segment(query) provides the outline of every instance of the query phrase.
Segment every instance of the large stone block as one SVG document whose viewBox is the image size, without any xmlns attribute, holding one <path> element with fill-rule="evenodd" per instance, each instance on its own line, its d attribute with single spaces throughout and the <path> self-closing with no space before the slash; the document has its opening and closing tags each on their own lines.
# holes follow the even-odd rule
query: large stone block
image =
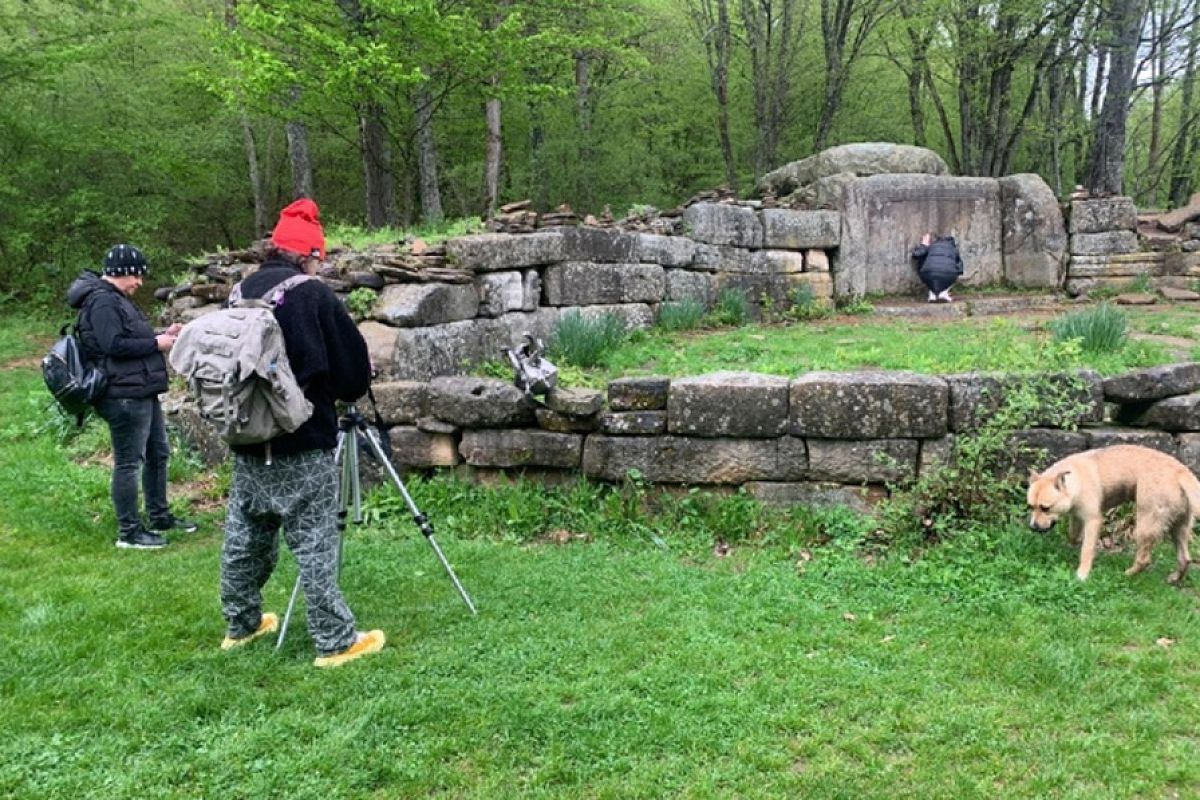
<svg viewBox="0 0 1200 800">
<path fill-rule="evenodd" d="M 483 361 L 500 357 L 499 348 L 504 342 L 504 328 L 498 321 L 489 319 L 475 319 L 417 328 L 393 329 L 391 354 L 385 354 L 385 336 L 373 333 L 368 342 L 376 366 L 386 375 L 401 379 L 427 381 L 436 376 L 460 374 Z M 369 322 L 359 326 L 366 336 Z M 380 343 L 372 344 L 373 339 Z"/>
<path fill-rule="evenodd" d="M 1196 475 L 1200 475 L 1200 434 L 1190 433 L 1181 433 L 1177 435 L 1178 449 L 1176 457 Z"/>
<path fill-rule="evenodd" d="M 692 264 L 696 251 L 696 244 L 692 239 L 681 236 L 669 236 L 647 233 L 637 233 L 637 260 L 644 263 L 653 263 L 668 267 L 683 267 Z"/>
<path fill-rule="evenodd" d="M 790 431 L 794 436 L 855 439 L 894 437 L 931 438 L 945 436 L 947 429 L 948 388 L 943 379 L 912 373 L 872 371 L 850 373 L 812 372 L 793 379 L 790 385 Z"/>
<path fill-rule="evenodd" d="M 561 307 L 561 317 L 571 313 L 577 313 L 583 318 L 589 320 L 596 320 L 607 315 L 614 316 L 621 320 L 624 331 L 629 331 L 649 328 L 653 326 L 655 317 L 653 309 L 649 305 L 641 303 L 630 303 L 626 304 L 611 304 Z"/>
<path fill-rule="evenodd" d="M 1070 239 L 1070 251 L 1072 255 L 1108 255 L 1134 253 L 1138 251 L 1138 242 L 1136 233 L 1132 231 L 1111 231 L 1099 233 L 1087 233 L 1071 234 Z"/>
<path fill-rule="evenodd" d="M 620 230 L 578 226 L 553 229 L 561 234 L 563 242 L 563 254 L 560 260 L 571 261 L 617 263 L 635 262 L 639 260 L 639 234 L 625 232 Z"/>
<path fill-rule="evenodd" d="M 893 294 L 920 293 L 924 291 L 910 254 L 925 232 L 955 236 L 964 262 L 963 284 L 988 285 L 999 283 L 1004 273 L 999 184 L 996 179 L 945 177 L 926 175 L 878 175 L 851 181 L 846 188 L 842 238 L 835 275 L 835 296 L 846 297 L 875 293 Z"/>
<path fill-rule="evenodd" d="M 691 269 L 713 272 L 754 272 L 753 252 L 746 248 L 728 245 L 697 244 Z"/>
<path fill-rule="evenodd" d="M 785 436 L 775 439 L 706 439 L 671 436 L 610 436 L 595 434 L 586 437 L 581 468 L 588 477 L 617 482 L 625 480 L 630 470 L 635 470 L 645 479 L 654 483 L 714 484 L 740 484 L 753 480 L 778 481 L 797 481 L 805 478 L 806 458 L 803 440 Z"/>
<path fill-rule="evenodd" d="M 525 234 L 484 233 L 452 238 L 445 242 L 447 261 L 456 266 L 478 272 L 483 271 L 509 270 L 555 263 L 564 259 L 563 237 L 556 229 Z"/>
<path fill-rule="evenodd" d="M 712 274 L 682 269 L 667 269 L 665 273 L 666 286 L 665 301 L 677 302 L 687 300 L 693 300 L 699 302 L 706 308 L 710 307 L 716 295 L 716 277 Z"/>
<path fill-rule="evenodd" d="M 828 305 L 832 303 L 833 277 L 828 273 L 810 272 L 812 273 L 761 274 L 727 273 L 718 275 L 715 285 L 718 295 L 725 291 L 737 291 L 748 300 L 750 319 L 757 321 L 763 318 L 766 305 L 779 314 L 794 305 L 802 293 L 820 304 Z"/>
<path fill-rule="evenodd" d="M 1143 275 L 1156 276 L 1163 272 L 1164 254 L 1160 253 L 1139 252 L 1139 253 L 1090 256 L 1070 256 L 1067 275 L 1072 279 L 1093 278 L 1131 278 Z"/>
<path fill-rule="evenodd" d="M 1137 210 L 1132 198 L 1122 196 L 1114 197 L 1071 201 L 1070 207 L 1070 233 L 1100 233 L 1120 230 L 1135 231 L 1137 226 Z"/>
<path fill-rule="evenodd" d="M 1136 370 L 1103 380 L 1104 399 L 1111 402 L 1125 403 L 1157 400 L 1171 396 L 1189 394 L 1200 389 L 1200 363 L 1186 362 Z"/>
<path fill-rule="evenodd" d="M 546 304 L 554 306 L 658 302 L 664 298 L 666 287 L 664 268 L 656 264 L 623 263 L 565 262 L 546 268 L 544 276 L 544 295 Z"/>
<path fill-rule="evenodd" d="M 423 381 L 407 381 L 391 380 L 375 382 L 372 387 L 380 415 L 387 426 L 412 425 L 428 413 L 428 384 Z"/>
<path fill-rule="evenodd" d="M 655 435 L 667 433 L 667 415 L 665 411 L 622 411 L 602 413 L 599 418 L 599 429 L 602 433 L 613 435 Z"/>
<path fill-rule="evenodd" d="M 894 482 L 916 475 L 919 442 L 914 439 L 882 438 L 863 440 L 806 438 L 809 463 L 808 477 L 813 480 L 853 484 Z"/>
<path fill-rule="evenodd" d="M 475 466 L 506 468 L 533 466 L 569 469 L 578 469 L 581 459 L 583 436 L 571 433 L 557 433 L 540 430 L 469 430 L 464 432 L 459 451 L 466 463 Z"/>
<path fill-rule="evenodd" d="M 761 250 L 753 252 L 751 260 L 753 272 L 765 274 L 778 274 L 799 273 L 804 271 L 804 257 L 802 252 L 790 250 Z"/>
<path fill-rule="evenodd" d="M 1103 421 L 1104 411 L 1102 380 L 1099 374 L 1089 369 L 1075 372 L 1025 376 L 1010 374 L 968 373 L 944 376 L 949 389 L 949 430 L 958 433 L 975 431 L 1013 401 L 1013 393 L 1027 385 L 1042 405 L 1025 424 L 1043 426 L 1062 424 L 1075 425 L 1095 425 Z M 1075 411 L 1064 419 L 1064 403 L 1067 411 Z"/>
<path fill-rule="evenodd" d="M 1167 432 L 1136 429 L 1111 427 L 1089 429 L 1084 432 L 1086 437 L 1086 445 L 1088 449 L 1107 447 L 1117 445 L 1136 445 L 1155 449 L 1173 456 L 1177 455 L 1179 446 L 1175 437 Z"/>
<path fill-rule="evenodd" d="M 1026 288 L 1052 288 L 1059 285 L 1067 249 L 1067 237 L 1061 210 L 1054 193 L 1041 177 L 1035 174 L 1020 174 L 999 178 L 1004 279 L 1011 285 Z"/>
<path fill-rule="evenodd" d="M 398 376 L 397 371 L 396 357 L 398 332 L 396 328 L 373 321 L 366 321 L 359 324 L 358 328 L 367 345 L 369 355 L 374 366 L 382 377 Z"/>
<path fill-rule="evenodd" d="M 748 207 L 722 203 L 701 202 L 688 206 L 683 212 L 683 223 L 688 236 L 696 241 L 714 245 L 727 245 L 755 249 L 762 246 L 762 225 L 755 211 Z"/>
<path fill-rule="evenodd" d="M 395 284 L 386 287 L 377 299 L 371 314 L 372 319 L 399 327 L 421 327 L 474 318 L 479 310 L 479 292 L 474 284 L 432 284 Z"/>
<path fill-rule="evenodd" d="M 1151 403 L 1142 413 L 1132 420 L 1133 425 L 1174 432 L 1191 432 L 1200 431 L 1200 392 L 1172 397 Z"/>
<path fill-rule="evenodd" d="M 671 382 L 668 399 L 668 429 L 673 434 L 704 437 L 754 438 L 778 437 L 785 432 L 788 420 L 788 380 L 782 377 L 745 372 L 719 372 L 701 376 L 678 378 Z"/>
<path fill-rule="evenodd" d="M 397 469 L 414 468 L 453 467 L 460 463 L 455 437 L 451 434 L 427 432 L 412 426 L 400 426 L 389 429 L 389 434 L 392 450 L 392 462 Z"/>
<path fill-rule="evenodd" d="M 1034 428 L 1015 432 L 1010 439 L 1010 452 L 1014 453 L 1013 466 L 1013 474 L 1026 477 L 1030 469 L 1041 471 L 1065 457 L 1086 450 L 1088 446 L 1087 436 L 1079 432 L 1054 429 Z"/>
<path fill-rule="evenodd" d="M 518 347 L 524 342 L 525 335 L 529 334 L 547 343 L 551 340 L 561 318 L 561 310 L 555 307 L 540 307 L 532 312 L 512 312 L 499 317 L 488 332 L 493 338 L 489 341 L 484 342 L 484 360 L 500 358 L 506 360 L 501 351 L 504 349 Z"/>
<path fill-rule="evenodd" d="M 609 407 L 612 411 L 666 410 L 671 379 L 662 376 L 635 377 L 619 378 L 610 382 L 607 387 L 607 395 Z"/>
<path fill-rule="evenodd" d="M 512 384 L 498 379 L 463 376 L 445 376 L 434 378 L 429 385 L 429 411 L 438 418 L 463 428 L 487 428 L 517 427 L 535 424 L 534 403 Z"/>
<path fill-rule="evenodd" d="M 536 306 L 536 296 L 530 304 L 526 295 L 526 276 L 520 271 L 501 271 L 480 274 L 476 280 L 480 299 L 478 313 L 483 316 L 496 317 L 508 312 L 528 310 Z M 536 280 L 537 271 L 529 270 L 534 275 Z"/>
<path fill-rule="evenodd" d="M 782 196 L 822 179 L 847 173 L 860 176 L 894 173 L 923 173 L 933 175 L 946 175 L 949 170 L 944 160 L 934 151 L 923 147 L 875 142 L 864 142 L 835 146 L 809 157 L 786 165 L 763 176 L 757 187 L 760 193 L 769 191 Z"/>
<path fill-rule="evenodd" d="M 763 230 L 762 247 L 785 250 L 828 249 L 837 247 L 841 240 L 841 214 L 831 210 L 802 211 L 783 209 L 763 209 L 760 213 Z"/>
<path fill-rule="evenodd" d="M 1200 277 L 1200 252 L 1182 252 L 1178 253 L 1164 253 L 1163 271 L 1165 275 L 1195 277 Z"/>
</svg>

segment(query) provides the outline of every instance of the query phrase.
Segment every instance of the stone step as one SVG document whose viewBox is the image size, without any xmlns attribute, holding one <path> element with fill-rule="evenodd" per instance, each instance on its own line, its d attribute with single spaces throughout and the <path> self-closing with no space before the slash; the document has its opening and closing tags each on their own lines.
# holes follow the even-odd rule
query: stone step
<svg viewBox="0 0 1200 800">
<path fill-rule="evenodd" d="M 1041 295 L 962 295 L 950 303 L 930 303 L 910 297 L 888 297 L 872 300 L 875 314 L 882 316 L 913 318 L 953 318 L 967 316 L 979 316 L 1059 310 L 1068 304 L 1056 294 Z"/>
</svg>

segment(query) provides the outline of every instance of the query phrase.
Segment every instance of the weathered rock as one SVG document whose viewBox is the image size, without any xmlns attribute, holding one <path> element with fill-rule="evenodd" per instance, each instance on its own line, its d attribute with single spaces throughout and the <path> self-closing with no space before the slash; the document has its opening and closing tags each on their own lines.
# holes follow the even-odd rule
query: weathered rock
<svg viewBox="0 0 1200 800">
<path fill-rule="evenodd" d="M 373 384 L 372 389 L 381 416 L 387 426 L 416 424 L 416 420 L 428 414 L 428 384 L 420 381 L 378 381 Z"/>
<path fill-rule="evenodd" d="M 804 479 L 806 460 L 803 441 L 787 436 L 774 439 L 706 439 L 671 436 L 610 436 L 595 434 L 586 437 L 581 468 L 589 477 L 618 482 L 626 479 L 630 470 L 636 470 L 646 480 L 657 483 L 719 484 L 740 484 L 750 480 L 791 481 Z"/>
<path fill-rule="evenodd" d="M 804 271 L 804 258 L 802 252 L 787 250 L 761 250 L 753 252 L 751 260 L 752 272 L 764 274 L 778 274 L 799 273 Z"/>
<path fill-rule="evenodd" d="M 1123 230 L 1098 233 L 1087 233 L 1071 234 L 1070 239 L 1070 251 L 1072 255 L 1105 255 L 1134 253 L 1138 251 L 1138 244 L 1136 232 Z"/>
<path fill-rule="evenodd" d="M 583 388 L 556 388 L 547 393 L 545 400 L 546 407 L 558 413 L 574 417 L 588 417 L 597 414 L 603 406 L 604 396 L 602 392 L 598 390 Z"/>
<path fill-rule="evenodd" d="M 667 236 L 640 232 L 637 236 L 637 258 L 640 262 L 660 264 L 664 267 L 683 267 L 691 264 L 695 256 L 696 244 L 692 239 L 681 236 Z"/>
<path fill-rule="evenodd" d="M 1178 443 L 1178 450 L 1175 456 L 1195 474 L 1200 475 L 1200 434 L 1192 433 L 1181 433 L 1176 436 Z"/>
<path fill-rule="evenodd" d="M 1038 174 L 1019 174 L 999 178 L 1003 267 L 1004 278 L 1010 285 L 1026 288 L 1049 288 L 1058 286 L 1067 250 L 1067 238 L 1060 208 L 1052 190 Z"/>
<path fill-rule="evenodd" d="M 215 426 L 200 415 L 195 403 L 182 396 L 170 396 L 163 404 L 164 418 L 168 426 L 178 431 L 183 440 L 191 446 L 205 465 L 211 466 L 223 463 L 230 457 L 229 447 L 221 438 Z"/>
<path fill-rule="evenodd" d="M 703 202 L 690 205 L 684 210 L 683 219 L 688 236 L 696 241 L 714 245 L 730 245 L 746 248 L 758 248 L 762 246 L 763 235 L 762 226 L 755 211 L 747 207 L 728 204 Z"/>
<path fill-rule="evenodd" d="M 866 440 L 807 438 L 806 443 L 809 463 L 808 476 L 812 480 L 854 484 L 894 482 L 913 476 L 916 472 L 919 443 L 914 439 L 883 438 Z"/>
<path fill-rule="evenodd" d="M 763 505 L 779 507 L 800 506 L 827 508 L 848 508 L 861 513 L 869 513 L 876 504 L 887 497 L 887 489 L 881 486 L 850 486 L 825 482 L 770 482 L 752 481 L 742 485 L 747 494 Z"/>
<path fill-rule="evenodd" d="M 544 276 L 544 295 L 546 304 L 554 306 L 658 302 L 663 299 L 666 287 L 664 269 L 657 264 L 623 263 L 565 262 L 546 268 Z"/>
<path fill-rule="evenodd" d="M 770 275 L 764 274 L 727 273 L 718 275 L 715 285 L 718 294 L 727 291 L 735 291 L 747 298 L 751 320 L 757 321 L 763 319 L 764 303 L 777 312 L 782 312 L 794 305 L 801 293 L 821 305 L 832 305 L 833 278 L 829 273 L 807 272 Z"/>
<path fill-rule="evenodd" d="M 347 273 L 346 277 L 347 283 L 354 288 L 368 288 L 377 291 L 382 290 L 385 284 L 384 278 L 376 272 L 368 270 L 358 270 Z"/>
<path fill-rule="evenodd" d="M 389 434 L 392 450 L 392 462 L 397 469 L 416 468 L 452 467 L 460 463 L 455 437 L 446 433 L 427 432 L 412 426 L 398 426 L 390 429 Z"/>
<path fill-rule="evenodd" d="M 827 249 L 837 247 L 841 241 L 841 214 L 835 211 L 822 210 L 812 211 L 798 211 L 786 209 L 764 209 L 760 214 L 763 230 L 762 247 L 784 250 Z"/>
<path fill-rule="evenodd" d="M 525 282 L 523 273 L 516 271 L 502 271 L 480 274 L 477 279 L 477 284 L 480 301 L 478 313 L 483 316 L 496 317 L 508 312 L 528 310 L 536 306 L 536 297 L 531 304 L 525 294 Z"/>
<path fill-rule="evenodd" d="M 1200 431 L 1200 393 L 1175 396 L 1154 402 L 1139 416 L 1131 423 L 1141 427 L 1149 427 L 1172 432 L 1187 432 Z"/>
<path fill-rule="evenodd" d="M 465 428 L 495 428 L 531 425 L 535 422 L 534 405 L 521 391 L 511 384 L 497 379 L 465 376 L 444 376 L 435 378 L 430 382 L 429 406 L 431 413 L 443 420 Z"/>
<path fill-rule="evenodd" d="M 578 417 L 565 414 L 539 407 L 534 410 L 538 427 L 544 430 L 561 433 L 587 433 L 600 428 L 598 415 Z"/>
<path fill-rule="evenodd" d="M 1176 457 L 1179 447 L 1175 437 L 1165 432 L 1121 428 L 1103 427 L 1085 430 L 1087 449 L 1099 448 L 1117 445 L 1136 445 L 1152 448 Z"/>
<path fill-rule="evenodd" d="M 1104 380 L 1102 385 L 1105 400 L 1122 403 L 1157 400 L 1171 396 L 1189 394 L 1200 389 L 1200 362 L 1185 362 L 1131 371 Z"/>
<path fill-rule="evenodd" d="M 1200 218 L 1200 193 L 1194 193 L 1185 206 L 1163 214 L 1158 219 L 1158 224 L 1162 229 L 1173 232 L 1179 231 L 1186 222 Z"/>
<path fill-rule="evenodd" d="M 948 386 L 942 379 L 913 373 L 872 371 L 850 373 L 812 372 L 793 379 L 790 385 L 790 433 L 795 436 L 858 439 L 894 437 L 931 438 L 945 436 L 947 428 Z"/>
<path fill-rule="evenodd" d="M 812 249 L 804 251 L 804 270 L 811 272 L 828 272 L 830 269 L 830 261 L 828 253 L 823 250 Z"/>
<path fill-rule="evenodd" d="M 639 243 L 639 234 L 625 232 L 618 230 L 582 226 L 558 228 L 563 240 L 562 261 L 600 262 L 611 263 L 628 263 L 638 261 Z"/>
<path fill-rule="evenodd" d="M 711 306 L 716 295 L 716 277 L 711 274 L 681 269 L 667 269 L 665 273 L 666 288 L 664 300 L 668 301 L 677 302 L 685 300 L 694 300 L 700 303 L 706 308 Z"/>
<path fill-rule="evenodd" d="M 475 466 L 506 468 L 532 466 L 578 469 L 581 459 L 583 437 L 577 434 L 559 433 L 540 430 L 469 430 L 464 432 L 459 451 L 466 463 Z"/>
<path fill-rule="evenodd" d="M 1061 424 L 1092 425 L 1102 423 L 1104 414 L 1102 379 L 1098 373 L 1089 369 L 1070 373 L 1041 374 L 1032 376 L 967 373 L 944 376 L 949 389 L 949 430 L 958 433 L 972 432 L 991 419 L 1010 402 L 1011 394 L 1027 384 L 1044 405 L 1028 424 L 1046 426 Z M 1063 403 L 1076 412 L 1063 420 Z"/>
<path fill-rule="evenodd" d="M 367 339 L 376 367 L 392 377 L 410 380 L 429 380 L 435 376 L 459 374 L 473 365 L 489 359 L 500 358 L 500 347 L 509 346 L 504 327 L 497 320 L 475 319 L 417 328 L 392 329 L 390 349 L 386 344 L 386 337 L 367 337 L 369 322 L 359 326 Z M 382 339 L 382 344 L 373 343 L 374 338 Z"/>
<path fill-rule="evenodd" d="M 457 425 L 444 421 L 432 416 L 427 415 L 416 419 L 416 426 L 420 431 L 431 434 L 456 435 L 460 429 Z"/>
<path fill-rule="evenodd" d="M 623 328 L 626 332 L 639 329 L 646 329 L 653 325 L 655 317 L 653 309 L 648 304 L 636 303 L 625 304 L 588 305 L 580 306 L 563 306 L 560 310 L 563 317 L 571 313 L 577 313 L 586 320 L 597 320 L 607 315 L 616 317 L 621 320 Z"/>
<path fill-rule="evenodd" d="M 663 411 L 621 411 L 619 412 L 607 412 L 599 416 L 598 429 L 603 433 L 613 435 L 654 435 L 666 433 L 667 429 L 667 413 Z"/>
<path fill-rule="evenodd" d="M 616 378 L 607 385 L 608 406 L 613 411 L 666 410 L 671 378 L 659 376 Z"/>
<path fill-rule="evenodd" d="M 1072 201 L 1070 205 L 1070 234 L 1102 233 L 1112 231 L 1134 231 L 1137 227 L 1137 210 L 1132 198 L 1122 196 Z"/>
<path fill-rule="evenodd" d="M 924 291 L 911 258 L 912 249 L 926 232 L 955 236 L 966 268 L 961 281 L 968 285 L 989 285 L 999 283 L 1004 273 L 999 184 L 996 179 L 943 177 L 927 175 L 879 175 L 852 181 L 846 191 L 841 245 L 838 251 L 838 269 L 835 274 L 835 295 L 842 298 L 873 293 L 906 294 Z"/>
<path fill-rule="evenodd" d="M 472 284 L 436 284 L 397 284 L 386 287 L 376 301 L 371 314 L 372 319 L 399 327 L 422 327 L 457 321 L 473 319 L 479 311 L 479 297 L 477 288 Z"/>
<path fill-rule="evenodd" d="M 920 449 L 918 457 L 918 474 L 923 476 L 946 466 L 952 466 L 955 460 L 956 435 L 948 434 L 947 436 L 935 439 L 926 439 L 920 440 Z"/>
<path fill-rule="evenodd" d="M 749 249 L 727 245 L 697 244 L 691 269 L 712 272 L 755 272 L 753 262 L 753 252 Z"/>
<path fill-rule="evenodd" d="M 853 143 L 827 149 L 815 155 L 786 165 L 763 176 L 756 189 L 760 194 L 769 192 L 777 196 L 783 196 L 820 179 L 845 173 L 862 176 L 890 173 L 921 173 L 933 175 L 946 175 L 948 171 L 945 161 L 934 151 L 921 147 L 884 143 Z"/>
<path fill-rule="evenodd" d="M 1143 292 L 1134 292 L 1119 294 L 1113 301 L 1118 305 L 1151 305 L 1156 304 L 1158 299 L 1156 295 Z"/>
<path fill-rule="evenodd" d="M 1165 275 L 1195 277 L 1200 277 L 1200 252 L 1163 253 L 1163 270 Z"/>
<path fill-rule="evenodd" d="M 667 406 L 669 431 L 673 434 L 704 437 L 759 438 L 781 436 L 788 426 L 788 380 L 781 377 L 745 372 L 719 372 L 695 377 L 677 378 L 671 382 Z"/>
<path fill-rule="evenodd" d="M 1161 286 L 1157 289 L 1164 299 L 1173 302 L 1195 302 L 1200 301 L 1200 293 L 1184 288 L 1178 288 L 1167 286 Z"/>
<path fill-rule="evenodd" d="M 1015 432 L 1011 438 L 1010 450 L 1015 454 L 1013 469 L 1014 474 L 1026 477 L 1030 469 L 1041 471 L 1064 457 L 1086 450 L 1088 446 L 1086 436 L 1080 432 L 1042 428 L 1034 428 Z"/>
<path fill-rule="evenodd" d="M 559 230 L 548 230 L 529 234 L 517 235 L 494 233 L 476 234 L 452 238 L 446 241 L 446 257 L 449 262 L 459 267 L 475 271 L 509 270 L 555 263 L 564 259 L 563 238 Z"/>
<path fill-rule="evenodd" d="M 1083 256 L 1072 256 L 1069 263 L 1068 273 L 1071 278 L 1080 278 L 1099 277 L 1103 278 L 1132 277 L 1143 275 L 1154 276 L 1163 270 L 1164 253 L 1139 253 Z"/>
<path fill-rule="evenodd" d="M 231 286 L 221 283 L 198 284 L 191 285 L 191 296 L 204 303 L 222 303 L 229 297 L 231 290 Z"/>
</svg>

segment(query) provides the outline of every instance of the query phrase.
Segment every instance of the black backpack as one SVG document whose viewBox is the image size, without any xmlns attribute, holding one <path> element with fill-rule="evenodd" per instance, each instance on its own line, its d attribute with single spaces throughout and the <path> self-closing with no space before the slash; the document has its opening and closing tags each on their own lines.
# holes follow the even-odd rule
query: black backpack
<svg viewBox="0 0 1200 800">
<path fill-rule="evenodd" d="M 68 332 L 68 325 L 64 325 L 59 332 L 60 337 L 52 346 L 42 360 L 42 367 L 44 382 L 66 415 L 75 417 L 78 426 L 82 426 L 89 409 L 105 392 L 107 380 L 105 374 L 87 361 L 74 331 Z"/>
</svg>

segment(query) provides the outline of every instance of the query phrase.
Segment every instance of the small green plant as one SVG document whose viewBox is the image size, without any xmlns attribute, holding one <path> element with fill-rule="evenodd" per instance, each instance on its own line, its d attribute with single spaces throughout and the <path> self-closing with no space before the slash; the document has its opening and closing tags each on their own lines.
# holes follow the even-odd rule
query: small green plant
<svg viewBox="0 0 1200 800">
<path fill-rule="evenodd" d="M 346 307 L 355 320 L 363 321 L 371 311 L 377 297 L 376 292 L 368 287 L 359 287 L 350 292 L 346 299 Z"/>
<path fill-rule="evenodd" d="M 618 316 L 608 313 L 595 317 L 584 317 L 579 311 L 570 311 L 563 315 L 553 333 L 548 350 L 551 359 L 584 368 L 601 365 L 608 356 L 626 337 L 623 322 Z"/>
<path fill-rule="evenodd" d="M 790 306 L 785 313 L 787 317 L 794 320 L 805 321 L 824 318 L 833 314 L 830 306 L 819 301 L 816 297 L 811 286 L 807 284 L 803 284 L 792 289 L 790 293 Z"/>
<path fill-rule="evenodd" d="M 1147 294 L 1155 292 L 1151 277 L 1147 274 L 1143 273 L 1138 275 L 1127 284 L 1126 291 L 1134 293 L 1140 293 Z"/>
<path fill-rule="evenodd" d="M 729 326 L 742 326 L 749 318 L 749 304 L 744 294 L 739 290 L 732 288 L 727 288 L 720 291 L 710 316 L 715 324 Z"/>
<path fill-rule="evenodd" d="M 835 298 L 835 308 L 838 313 L 849 315 L 867 315 L 874 312 L 874 307 L 866 295 L 854 294 L 844 298 Z"/>
<path fill-rule="evenodd" d="M 1098 301 L 1105 301 L 1110 300 L 1120 294 L 1121 290 L 1113 285 L 1101 284 L 1092 288 L 1087 291 L 1087 295 L 1088 299 Z"/>
<path fill-rule="evenodd" d="M 693 298 L 687 298 L 683 300 L 667 302 L 660 307 L 658 325 L 662 330 L 675 331 L 691 330 L 697 328 L 702 322 L 705 312 L 704 306 L 700 301 Z"/>
<path fill-rule="evenodd" d="M 1075 339 L 1080 340 L 1083 351 L 1095 353 L 1111 353 L 1120 350 L 1127 340 L 1127 319 L 1125 314 L 1109 303 L 1102 303 L 1096 306 L 1067 314 L 1054 320 L 1050 326 L 1055 340 L 1060 342 Z"/>
</svg>

